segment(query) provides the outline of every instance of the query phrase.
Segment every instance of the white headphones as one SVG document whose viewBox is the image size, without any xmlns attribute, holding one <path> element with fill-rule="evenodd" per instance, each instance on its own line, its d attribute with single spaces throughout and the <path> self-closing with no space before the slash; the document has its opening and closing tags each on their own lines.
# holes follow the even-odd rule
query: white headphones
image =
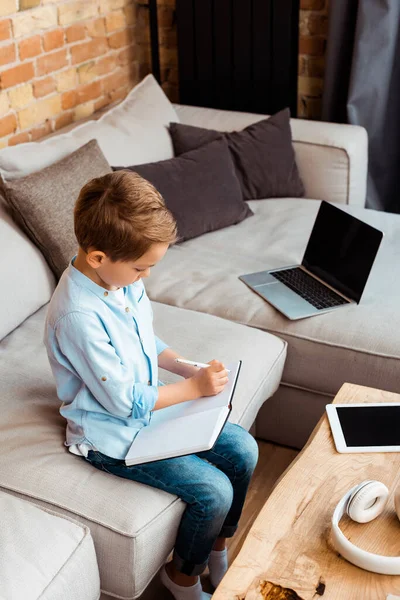
<svg viewBox="0 0 400 600">
<path fill-rule="evenodd" d="M 332 535 L 335 548 L 346 560 L 363 569 L 377 573 L 389 575 L 400 575 L 400 557 L 388 557 L 371 553 L 361 549 L 349 541 L 339 528 L 339 521 L 346 512 L 353 521 L 364 523 L 371 521 L 383 512 L 390 491 L 383 483 L 376 481 L 364 481 L 350 490 L 339 502 L 332 516 Z M 396 494 L 395 502 L 397 514 L 400 520 L 400 495 Z"/>
</svg>

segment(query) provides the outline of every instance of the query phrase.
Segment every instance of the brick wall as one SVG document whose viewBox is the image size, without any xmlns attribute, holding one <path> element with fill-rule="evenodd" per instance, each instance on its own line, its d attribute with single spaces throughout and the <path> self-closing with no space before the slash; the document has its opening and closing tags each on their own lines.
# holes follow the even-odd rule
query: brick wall
<svg viewBox="0 0 400 600">
<path fill-rule="evenodd" d="M 298 116 L 304 118 L 319 119 L 321 115 L 322 96 L 325 65 L 326 42 L 328 27 L 328 0 L 301 0 L 300 5 L 299 57 L 298 98 Z"/>
<path fill-rule="evenodd" d="M 151 70 L 148 0 L 0 0 L 0 147 L 38 139 L 72 122 L 91 115 L 95 111 L 125 96 L 132 87 Z M 301 0 L 299 58 L 299 117 L 314 118 L 320 117 L 326 40 L 328 0 Z M 162 86 L 172 101 L 178 101 L 178 78 L 175 9 L 175 0 L 158 0 L 159 36 Z"/>
<path fill-rule="evenodd" d="M 139 79 L 139 69 L 136 40 L 137 14 L 137 0 L 0 0 L 0 147 L 37 139 L 74 121 L 90 115 L 100 108 L 125 96 Z"/>
</svg>

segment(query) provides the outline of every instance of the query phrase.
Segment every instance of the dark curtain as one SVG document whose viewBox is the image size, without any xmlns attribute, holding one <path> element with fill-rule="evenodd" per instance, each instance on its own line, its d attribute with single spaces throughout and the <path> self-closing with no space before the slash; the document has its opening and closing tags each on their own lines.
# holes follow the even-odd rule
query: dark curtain
<svg viewBox="0 0 400 600">
<path fill-rule="evenodd" d="M 323 101 L 322 120 L 355 124 L 366 128 L 369 139 L 369 161 L 367 195 L 367 206 L 376 209 L 400 213 L 400 0 L 330 0 L 329 28 Z"/>
</svg>

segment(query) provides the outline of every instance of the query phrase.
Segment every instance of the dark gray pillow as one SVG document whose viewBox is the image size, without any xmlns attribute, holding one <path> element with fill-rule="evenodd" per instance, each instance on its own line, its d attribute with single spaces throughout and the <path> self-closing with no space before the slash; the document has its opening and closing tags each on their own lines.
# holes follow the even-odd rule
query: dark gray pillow
<svg viewBox="0 0 400 600">
<path fill-rule="evenodd" d="M 21 227 L 42 252 L 55 275 L 58 279 L 77 250 L 78 245 L 74 234 L 73 213 L 75 202 L 81 189 L 90 179 L 107 174 L 112 171 L 96 140 L 91 140 L 79 149 L 57 162 L 39 171 L 18 179 L 7 181 L 2 181 L 1 190 L 10 206 L 14 217 Z"/>
<path fill-rule="evenodd" d="M 247 217 L 253 214 L 247 204 L 243 202 L 240 187 L 226 141 L 221 138 L 192 151 L 186 153 L 176 158 L 154 163 L 129 167 L 113 167 L 113 170 L 127 169 L 136 172 L 144 178 L 151 182 L 162 195 L 167 206 L 174 216 L 177 222 L 179 241 L 187 240 L 215 230 L 239 223 Z"/>
<path fill-rule="evenodd" d="M 289 109 L 284 109 L 271 117 L 251 125 L 241 131 L 236 131 L 227 133 L 176 123 L 170 123 L 169 129 L 176 155 L 180 155 L 222 137 L 226 139 L 235 165 L 236 173 L 240 183 L 244 200 L 278 197 L 304 197 L 304 187 L 297 168 L 294 150 L 292 144 Z"/>
</svg>

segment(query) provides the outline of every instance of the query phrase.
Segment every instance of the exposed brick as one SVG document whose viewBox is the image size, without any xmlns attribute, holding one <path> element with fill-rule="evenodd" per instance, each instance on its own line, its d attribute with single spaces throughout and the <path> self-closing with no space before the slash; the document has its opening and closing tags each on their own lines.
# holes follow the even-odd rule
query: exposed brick
<svg viewBox="0 0 400 600">
<path fill-rule="evenodd" d="M 56 29 L 43 35 L 43 46 L 45 51 L 48 52 L 53 50 L 59 48 L 64 45 L 64 29 Z"/>
<path fill-rule="evenodd" d="M 34 75 L 33 63 L 25 63 L 11 68 L 4 71 L 0 73 L 0 89 L 2 89 L 14 86 L 32 79 Z"/>
<path fill-rule="evenodd" d="M 177 44 L 177 34 L 176 30 L 171 28 L 172 29 L 161 29 L 159 33 L 159 40 L 160 46 L 170 49 L 174 49 L 176 52 Z"/>
<path fill-rule="evenodd" d="M 113 10 L 119 9 L 130 4 L 132 0 L 100 0 L 100 13 L 105 14 Z"/>
<path fill-rule="evenodd" d="M 60 96 L 53 96 L 43 100 L 37 101 L 28 108 L 21 110 L 18 114 L 19 121 L 21 129 L 27 129 L 45 122 L 49 118 L 61 112 L 61 101 Z"/>
<path fill-rule="evenodd" d="M 124 30 L 111 34 L 108 38 L 109 46 L 114 49 L 122 47 L 127 45 L 131 43 L 133 38 L 132 31 L 129 29 L 124 29 Z"/>
<path fill-rule="evenodd" d="M 113 102 L 124 99 L 128 93 L 129 91 L 129 86 L 125 86 L 123 87 L 118 89 L 111 92 L 110 93 L 110 100 Z"/>
<path fill-rule="evenodd" d="M 77 80 L 77 74 L 75 68 L 70 68 L 55 74 L 56 86 L 58 91 L 61 92 L 66 91 L 75 87 Z"/>
<path fill-rule="evenodd" d="M 17 12 L 18 8 L 17 7 L 17 0 L 1 0 L 0 3 L 0 16 L 6 16 L 11 14 Z"/>
<path fill-rule="evenodd" d="M 307 57 L 306 70 L 306 74 L 311 77 L 323 78 L 325 71 L 325 57 L 321 57 L 310 56 Z"/>
<path fill-rule="evenodd" d="M 84 104 L 81 104 L 75 108 L 74 113 L 74 121 L 77 121 L 88 117 L 94 113 L 94 103 L 95 102 L 91 101 Z"/>
<path fill-rule="evenodd" d="M 300 54 L 317 55 L 323 55 L 325 50 L 326 41 L 324 38 L 315 36 L 311 37 L 300 37 L 299 46 L 299 50 Z"/>
<path fill-rule="evenodd" d="M 177 65 L 177 50 L 175 49 L 169 49 L 161 47 L 160 48 L 160 61 L 163 66 L 173 66 Z"/>
<path fill-rule="evenodd" d="M 315 78 L 299 76 L 298 81 L 298 89 L 300 94 L 306 96 L 311 96 L 316 97 L 321 96 L 322 92 L 323 81 L 319 78 Z"/>
<path fill-rule="evenodd" d="M 126 25 L 129 26 L 135 25 L 136 21 L 137 10 L 137 6 L 136 4 L 134 5 L 129 5 L 124 8 L 125 17 Z"/>
<path fill-rule="evenodd" d="M 30 141 L 30 137 L 29 132 L 24 132 L 16 135 L 8 139 L 8 146 L 13 146 L 18 144 L 25 143 Z"/>
<path fill-rule="evenodd" d="M 129 71 L 121 69 L 114 73 L 110 74 L 102 80 L 103 92 L 108 93 L 130 83 L 130 78 Z"/>
<path fill-rule="evenodd" d="M 163 90 L 167 96 L 171 101 L 171 102 L 175 103 L 179 102 L 179 92 L 177 86 L 174 85 L 168 82 L 165 82 L 161 85 Z"/>
<path fill-rule="evenodd" d="M 137 46 L 135 45 L 131 45 L 119 51 L 118 56 L 118 61 L 119 65 L 124 66 L 128 64 L 131 64 L 135 59 L 136 61 Z"/>
<path fill-rule="evenodd" d="M 53 92 L 56 88 L 56 83 L 53 77 L 50 76 L 33 82 L 33 92 L 35 97 L 42 97 L 48 95 Z"/>
<path fill-rule="evenodd" d="M 93 17 L 97 15 L 97 3 L 92 0 L 88 1 L 79 0 L 58 6 L 58 19 L 60 25 L 68 25 L 78 21 Z"/>
<path fill-rule="evenodd" d="M 39 76 L 53 72 L 58 70 L 67 65 L 67 50 L 63 49 L 43 56 L 37 59 L 37 75 Z"/>
<path fill-rule="evenodd" d="M 310 14 L 308 21 L 308 28 L 311 35 L 326 35 L 328 32 L 328 17 L 323 15 L 314 14 Z"/>
<path fill-rule="evenodd" d="M 110 13 L 106 15 L 106 28 L 109 33 L 123 28 L 126 24 L 126 16 L 124 11 L 121 9 Z"/>
<path fill-rule="evenodd" d="M 85 25 L 78 24 L 74 24 L 66 29 L 66 38 L 68 43 L 72 43 L 84 39 L 86 36 L 86 30 L 84 26 Z"/>
<path fill-rule="evenodd" d="M 307 10 L 320 10 L 324 9 L 325 5 L 325 0 L 301 0 L 300 3 L 300 9 Z"/>
<path fill-rule="evenodd" d="M 68 111 L 70 112 L 65 112 L 61 115 L 55 118 L 54 123 L 54 130 L 58 130 L 68 125 L 73 122 L 73 111 Z"/>
<path fill-rule="evenodd" d="M 0 21 L 0 41 L 3 41 L 10 38 L 11 34 L 11 20 L 9 19 L 5 19 Z"/>
<path fill-rule="evenodd" d="M 109 104 L 111 100 L 110 99 L 108 96 L 104 96 L 95 101 L 94 106 L 94 108 L 96 112 Z"/>
<path fill-rule="evenodd" d="M 108 48 L 107 42 L 105 38 L 98 38 L 90 41 L 79 44 L 72 46 L 70 50 L 71 54 L 71 60 L 72 64 L 80 63 L 91 59 L 104 54 L 107 52 Z"/>
<path fill-rule="evenodd" d="M 19 9 L 20 11 L 29 9 L 35 7 L 39 6 L 41 2 L 41 0 L 19 0 Z"/>
<path fill-rule="evenodd" d="M 8 96 L 6 92 L 0 92 L 0 117 L 4 116 L 8 111 L 10 106 Z"/>
<path fill-rule="evenodd" d="M 102 85 L 100 80 L 81 86 L 76 89 L 77 97 L 77 104 L 82 104 L 95 99 L 102 95 Z"/>
<path fill-rule="evenodd" d="M 73 89 L 62 94 L 61 101 L 62 108 L 63 110 L 67 110 L 72 108 L 75 107 L 78 101 L 78 97 L 77 93 L 75 89 Z"/>
<path fill-rule="evenodd" d="M 42 52 L 41 45 L 41 35 L 37 35 L 23 40 L 19 43 L 19 52 L 20 60 L 22 61 L 27 59 L 38 55 Z"/>
<path fill-rule="evenodd" d="M 8 93 L 11 105 L 12 108 L 17 110 L 23 108 L 32 102 L 34 99 L 32 91 L 32 83 L 28 83 L 11 89 Z"/>
<path fill-rule="evenodd" d="M 117 66 L 117 58 L 115 54 L 112 54 L 98 60 L 95 65 L 95 68 L 97 75 L 103 75 L 109 73 L 114 70 Z"/>
<path fill-rule="evenodd" d="M 15 114 L 10 114 L 0 119 L 0 138 L 5 136 L 8 135 L 15 133 L 15 132 L 17 128 L 17 120 Z"/>
<path fill-rule="evenodd" d="M 158 14 L 158 21 L 159 27 L 163 28 L 164 27 L 172 27 L 174 20 L 174 10 L 170 7 L 159 7 L 157 12 Z"/>
<path fill-rule="evenodd" d="M 302 117 L 314 120 L 318 120 L 321 118 L 322 106 L 322 98 L 314 98 L 301 96 L 301 102 L 303 107 L 302 110 Z"/>
<path fill-rule="evenodd" d="M 56 7 L 50 5 L 48 6 L 41 6 L 25 12 L 20 13 L 16 16 L 12 18 L 14 36 L 16 38 L 31 34 L 37 30 L 44 30 L 56 27 L 57 25 L 57 14 Z"/>
<path fill-rule="evenodd" d="M 14 62 L 16 60 L 15 43 L 14 45 L 13 43 L 6 46 L 2 46 L 0 50 L 0 65 L 2 65 Z"/>
<path fill-rule="evenodd" d="M 52 126 L 50 120 L 47 120 L 44 125 L 41 126 L 33 129 L 30 131 L 31 137 L 31 141 L 35 141 L 48 135 L 52 132 Z"/>
<path fill-rule="evenodd" d="M 78 67 L 77 71 L 80 84 L 85 84 L 90 82 L 96 79 L 97 75 L 94 60 L 84 64 Z"/>
<path fill-rule="evenodd" d="M 306 60 L 304 56 L 299 56 L 298 59 L 298 76 L 306 74 L 305 73 Z"/>
<path fill-rule="evenodd" d="M 104 18 L 99 18 L 88 22 L 86 25 L 86 29 L 89 36 L 89 37 L 94 38 L 103 37 L 106 35 L 106 31 L 105 22 Z"/>
</svg>

